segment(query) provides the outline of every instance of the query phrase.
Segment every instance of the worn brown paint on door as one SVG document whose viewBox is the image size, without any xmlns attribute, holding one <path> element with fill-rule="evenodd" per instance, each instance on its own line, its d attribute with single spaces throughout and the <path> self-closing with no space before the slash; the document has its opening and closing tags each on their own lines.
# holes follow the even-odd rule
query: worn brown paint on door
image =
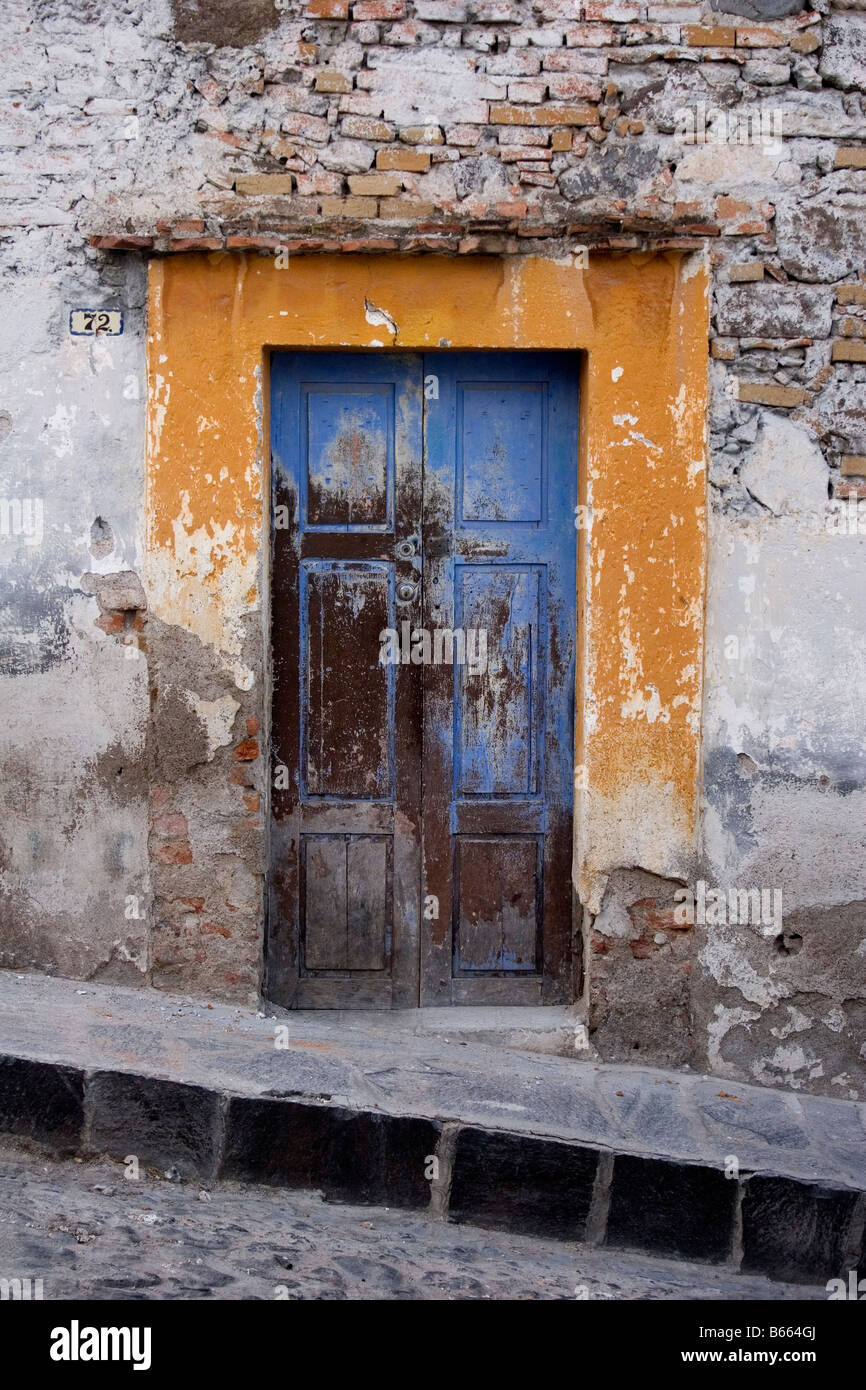
<svg viewBox="0 0 866 1390">
<path fill-rule="evenodd" d="M 420 1003 L 557 1002 L 571 998 L 571 754 L 573 738 L 576 384 L 568 359 L 538 354 L 277 354 L 272 363 L 273 602 L 272 830 L 266 993 L 290 1007 L 406 1007 Z M 487 644 L 482 663 L 478 637 L 483 629 Z"/>
</svg>

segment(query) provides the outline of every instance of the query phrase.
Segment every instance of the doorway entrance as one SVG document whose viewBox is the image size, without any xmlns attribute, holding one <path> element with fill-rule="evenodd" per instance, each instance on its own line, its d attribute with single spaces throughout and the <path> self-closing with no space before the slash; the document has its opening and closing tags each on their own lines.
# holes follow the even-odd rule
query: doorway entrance
<svg viewBox="0 0 866 1390">
<path fill-rule="evenodd" d="M 524 352 L 400 354 L 279 352 L 271 360 L 272 585 L 272 797 L 266 993 L 274 1003 L 301 1008 L 380 1008 L 451 1004 L 560 1004 L 572 1001 L 572 828 L 576 596 L 577 362 L 570 354 Z"/>
</svg>

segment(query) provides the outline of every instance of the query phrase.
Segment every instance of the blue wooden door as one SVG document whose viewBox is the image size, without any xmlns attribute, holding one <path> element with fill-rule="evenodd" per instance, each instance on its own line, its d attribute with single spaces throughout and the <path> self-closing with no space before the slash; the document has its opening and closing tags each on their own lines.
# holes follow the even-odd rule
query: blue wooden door
<svg viewBox="0 0 866 1390">
<path fill-rule="evenodd" d="M 407 1007 L 417 1005 L 420 904 L 421 669 L 383 660 L 383 632 L 398 630 L 414 606 L 421 573 L 422 390 L 419 359 L 398 354 L 275 354 L 271 367 L 272 509 L 272 754 L 271 832 L 266 971 L 267 997 L 290 1008 Z"/>
<path fill-rule="evenodd" d="M 266 989 L 270 998 L 289 1007 L 404 1007 L 421 1003 L 554 1003 L 572 999 L 571 829 L 575 637 L 577 386 L 572 359 L 557 354 L 281 354 L 272 359 L 272 819 Z"/>
<path fill-rule="evenodd" d="M 423 821 L 424 892 L 435 898 L 438 917 L 422 933 L 422 1003 L 568 1003 L 572 998 L 572 833 L 576 587 L 577 385 L 574 359 L 559 354 L 433 354 L 425 359 L 424 598 L 425 627 L 448 627 L 463 635 L 463 663 L 427 667 L 425 679 Z"/>
</svg>

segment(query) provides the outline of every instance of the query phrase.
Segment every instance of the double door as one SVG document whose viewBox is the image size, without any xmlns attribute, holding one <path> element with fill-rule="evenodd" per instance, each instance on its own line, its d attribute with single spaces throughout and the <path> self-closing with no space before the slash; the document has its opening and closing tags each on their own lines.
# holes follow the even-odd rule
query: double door
<svg viewBox="0 0 866 1390">
<path fill-rule="evenodd" d="M 450 1004 L 569 1003 L 573 992 L 571 859 L 576 585 L 577 378 L 570 355 L 534 353 L 340 354 L 278 353 L 271 363 L 272 617 L 271 837 L 266 965 L 266 995 L 287 1008 L 382 1008 Z"/>
</svg>

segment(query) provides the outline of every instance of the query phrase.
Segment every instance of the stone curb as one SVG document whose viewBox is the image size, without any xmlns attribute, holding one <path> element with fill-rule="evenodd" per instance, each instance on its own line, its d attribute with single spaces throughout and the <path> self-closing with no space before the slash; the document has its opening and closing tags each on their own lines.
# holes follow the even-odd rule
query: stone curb
<svg viewBox="0 0 866 1390">
<path fill-rule="evenodd" d="M 82 1069 L 4 1054 L 0 1059 L 0 1130 L 82 1156 L 136 1157 L 143 1166 L 174 1170 L 185 1179 L 226 1179 L 321 1190 L 328 1200 L 430 1210 L 434 1216 L 479 1226 L 716 1264 L 792 1282 L 815 1283 L 846 1275 L 851 1268 L 866 1276 L 866 1195 L 837 1184 L 825 1186 L 788 1177 L 742 1172 L 735 1178 L 699 1162 L 640 1157 L 567 1141 L 462 1123 L 452 1118 L 428 1119 L 346 1107 L 311 1097 L 251 1097 L 130 1072 Z"/>
</svg>

